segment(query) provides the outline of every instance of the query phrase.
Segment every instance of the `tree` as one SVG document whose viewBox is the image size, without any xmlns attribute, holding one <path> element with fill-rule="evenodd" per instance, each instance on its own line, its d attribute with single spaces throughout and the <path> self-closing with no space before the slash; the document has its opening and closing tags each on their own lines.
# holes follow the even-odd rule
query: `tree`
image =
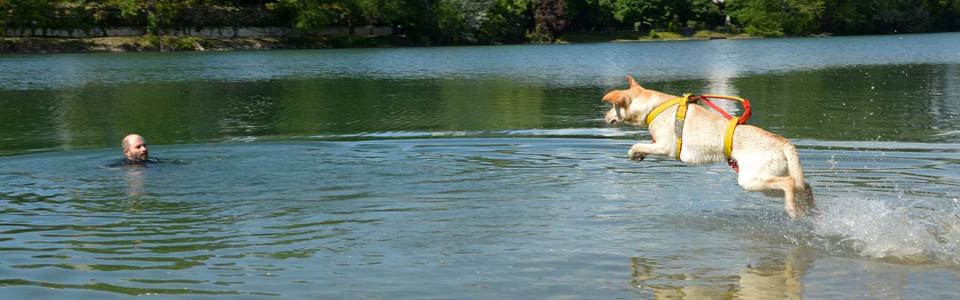
<svg viewBox="0 0 960 300">
<path fill-rule="evenodd" d="M 629 25 L 633 25 L 639 23 L 659 28 L 666 28 L 672 31 L 685 24 L 685 21 L 695 19 L 696 15 L 691 0 L 622 0 L 615 2 L 615 8 L 614 15 L 617 20 Z M 701 0 L 696 3 L 702 3 Z"/>
<path fill-rule="evenodd" d="M 458 15 L 462 17 L 463 23 L 462 28 L 463 32 L 460 35 L 462 39 L 473 44 L 477 42 L 476 34 L 487 17 L 487 12 L 498 3 L 496 0 L 451 0 L 450 4 L 456 9 Z"/>
<path fill-rule="evenodd" d="M 614 2 L 614 16 L 616 20 L 626 24 L 643 23 L 653 26 L 662 24 L 664 14 L 659 0 L 621 0 Z"/>
<path fill-rule="evenodd" d="M 402 10 L 401 2 L 396 0 L 349 0 L 354 2 L 357 9 L 357 16 L 367 25 L 383 24 L 395 21 Z"/>
<path fill-rule="evenodd" d="M 335 11 L 342 7 L 336 3 L 330 2 L 323 0 L 278 0 L 276 4 L 283 10 L 289 10 L 294 12 L 294 17 L 291 24 L 298 34 L 306 36 L 312 36 L 317 34 L 336 19 Z"/>
<path fill-rule="evenodd" d="M 728 8 L 732 11 L 731 15 L 737 17 L 746 27 L 747 32 L 754 35 L 770 36 L 801 35 L 819 33 L 820 20 L 824 9 L 824 2 L 820 0 L 737 0 L 729 1 Z"/>
<path fill-rule="evenodd" d="M 411 42 L 429 45 L 435 43 L 457 43 L 465 40 L 465 33 L 470 32 L 466 20 L 467 16 L 460 6 L 465 2 L 482 0 L 405 0 L 405 7 L 398 21 Z"/>
<path fill-rule="evenodd" d="M 725 19 L 725 2 L 714 0 L 690 0 L 690 15 L 686 20 L 695 20 L 704 24 L 705 25 L 710 25 L 717 26 L 724 25 Z"/>
<path fill-rule="evenodd" d="M 13 14 L 12 6 L 12 2 L 8 0 L 0 0 L 0 53 L 3 53 L 5 49 L 5 41 L 8 25 L 8 24 L 12 18 Z"/>
<path fill-rule="evenodd" d="M 563 0 L 543 0 L 537 5 L 534 13 L 535 27 L 535 31 L 542 40 L 548 41 L 552 42 L 561 31 L 566 28 L 567 22 L 567 3 Z"/>
<path fill-rule="evenodd" d="M 616 20 L 613 15 L 614 7 L 614 3 L 607 0 L 566 0 L 567 4 L 567 11 L 568 21 L 567 28 L 575 30 L 592 30 L 603 29 L 614 25 Z"/>
<path fill-rule="evenodd" d="M 164 51 L 163 39 L 159 37 L 164 34 L 164 28 L 168 27 L 171 23 L 170 19 L 174 11 L 174 7 L 176 0 L 120 0 L 123 18 L 130 18 L 138 15 L 142 13 L 146 13 L 147 29 L 146 31 L 148 36 L 155 38 L 159 45 L 160 50 Z"/>
<path fill-rule="evenodd" d="M 485 12 L 484 18 L 477 31 L 477 36 L 478 42 L 485 44 L 495 44 L 518 43 L 526 41 L 527 24 L 531 22 L 526 13 L 527 9 L 525 3 L 519 3 L 509 0 L 498 0 L 492 8 Z"/>
<path fill-rule="evenodd" d="M 52 5 L 48 1 L 38 0 L 0 0 L 0 52 L 4 52 L 6 33 L 7 29 L 21 29 L 28 28 L 32 29 L 41 28 L 46 28 L 48 18 L 47 17 L 52 10 Z"/>
</svg>

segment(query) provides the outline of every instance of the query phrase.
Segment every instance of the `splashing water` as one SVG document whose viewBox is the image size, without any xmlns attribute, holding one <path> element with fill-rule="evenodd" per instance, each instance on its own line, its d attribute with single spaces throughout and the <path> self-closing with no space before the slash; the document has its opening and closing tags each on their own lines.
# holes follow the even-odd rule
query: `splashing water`
<svg viewBox="0 0 960 300">
<path fill-rule="evenodd" d="M 852 198 L 825 203 L 821 217 L 812 223 L 813 234 L 823 238 L 818 241 L 832 250 L 844 252 L 853 250 L 860 256 L 893 262 L 911 264 L 943 264 L 960 266 L 960 236 L 957 230 L 960 219 L 957 215 L 941 216 L 941 212 L 920 210 L 910 207 L 895 207 L 883 201 Z"/>
</svg>

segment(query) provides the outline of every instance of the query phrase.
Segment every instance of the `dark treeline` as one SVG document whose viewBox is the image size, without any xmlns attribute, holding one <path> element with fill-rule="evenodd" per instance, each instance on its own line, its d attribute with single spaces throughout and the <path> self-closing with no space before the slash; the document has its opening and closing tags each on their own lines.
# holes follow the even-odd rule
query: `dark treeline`
<svg viewBox="0 0 960 300">
<path fill-rule="evenodd" d="M 952 31 L 960 30 L 960 0 L 638 0 L 55 0 L 0 0 L 0 36 L 8 29 L 41 29 L 86 30 L 115 27 L 146 27 L 150 35 L 163 35 L 165 29 L 180 28 L 277 26 L 294 28 L 298 35 L 310 36 L 329 26 L 391 26 L 417 44 L 454 43 L 485 44 L 520 43 L 534 40 L 551 41 L 565 32 L 616 29 L 647 29 L 666 30 L 727 28 L 728 23 L 754 36 L 800 36 L 822 34 L 844 35 Z"/>
</svg>

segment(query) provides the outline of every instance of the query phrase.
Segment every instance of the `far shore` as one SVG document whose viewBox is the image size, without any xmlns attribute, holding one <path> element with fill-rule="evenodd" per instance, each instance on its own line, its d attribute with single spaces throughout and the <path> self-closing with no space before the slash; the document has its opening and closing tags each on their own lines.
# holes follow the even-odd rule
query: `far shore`
<svg viewBox="0 0 960 300">
<path fill-rule="evenodd" d="M 8 37 L 4 39 L 2 53 L 78 53 L 101 52 L 155 52 L 178 51 L 233 51 L 299 49 L 364 48 L 420 46 L 412 44 L 403 36 L 329 36 L 306 41 L 286 36 L 239 37 L 190 37 L 164 36 L 159 38 L 146 36 L 70 38 L 42 37 Z M 551 43 L 636 42 L 694 40 L 757 38 L 744 34 L 736 34 L 702 31 L 686 35 L 672 32 L 658 32 L 651 34 L 647 31 L 613 31 L 611 32 L 575 32 L 562 35 Z M 545 44 L 549 42 L 531 42 L 525 44 Z M 431 45 L 435 46 L 456 46 L 454 45 Z"/>
<path fill-rule="evenodd" d="M 135 36 L 123 37 L 66 38 L 46 37 L 30 37 L 6 38 L 2 53 L 6 54 L 15 53 L 78 53 L 101 52 L 157 52 L 180 51 L 234 51 L 259 50 L 304 49 L 343 48 L 366 47 L 386 47 L 403 46 L 407 44 L 403 37 L 368 36 L 370 37 L 351 36 L 322 38 L 315 41 L 303 42 L 283 36 L 241 37 L 188 37 L 166 36 L 161 37 Z"/>
</svg>

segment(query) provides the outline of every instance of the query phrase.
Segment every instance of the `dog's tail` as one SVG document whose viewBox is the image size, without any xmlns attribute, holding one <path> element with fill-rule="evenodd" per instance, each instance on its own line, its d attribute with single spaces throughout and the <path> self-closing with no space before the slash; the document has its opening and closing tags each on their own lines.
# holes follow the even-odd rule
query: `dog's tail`
<svg viewBox="0 0 960 300">
<path fill-rule="evenodd" d="M 805 185 L 803 172 L 802 168 L 796 148 L 793 144 L 788 142 L 784 145 L 783 150 L 785 156 L 787 160 L 787 164 L 789 175 L 794 181 L 797 190 L 805 190 Z"/>
</svg>

